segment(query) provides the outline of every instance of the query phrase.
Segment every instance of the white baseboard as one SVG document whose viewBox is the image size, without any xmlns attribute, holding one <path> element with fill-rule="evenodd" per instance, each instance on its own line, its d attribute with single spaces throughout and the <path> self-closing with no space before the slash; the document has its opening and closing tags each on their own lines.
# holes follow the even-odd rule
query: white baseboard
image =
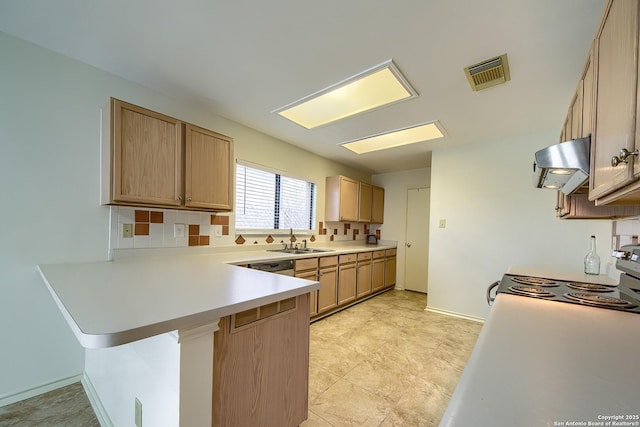
<svg viewBox="0 0 640 427">
<path fill-rule="evenodd" d="M 480 323 L 484 323 L 485 319 L 478 317 L 466 315 L 461 313 L 453 312 L 445 310 L 430 307 L 426 306 L 425 311 L 428 311 L 436 313 L 464 319 L 474 321 Z"/>
<path fill-rule="evenodd" d="M 89 401 L 99 422 L 101 427 L 114 427 L 94 387 L 86 373 L 81 376 L 81 381 L 87 395 Z"/>
<path fill-rule="evenodd" d="M 6 406 L 29 398 L 73 384 L 82 380 L 83 376 L 84 375 L 81 374 L 59 380 L 46 384 L 26 390 L 21 392 L 0 397 L 0 407 Z"/>
</svg>

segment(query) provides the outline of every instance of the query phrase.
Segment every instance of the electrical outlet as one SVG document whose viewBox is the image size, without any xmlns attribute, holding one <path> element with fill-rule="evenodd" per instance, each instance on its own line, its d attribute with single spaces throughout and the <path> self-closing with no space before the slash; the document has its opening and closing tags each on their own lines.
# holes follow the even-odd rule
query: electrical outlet
<svg viewBox="0 0 640 427">
<path fill-rule="evenodd" d="M 222 236 L 222 225 L 213 225 L 213 236 L 216 238 L 221 238 Z"/>
<path fill-rule="evenodd" d="M 123 224 L 122 233 L 122 237 L 125 238 L 133 238 L 133 224 Z"/>
<path fill-rule="evenodd" d="M 439 228 L 446 228 L 446 219 L 440 219 L 439 222 Z"/>
<path fill-rule="evenodd" d="M 178 238 L 185 237 L 185 224 L 179 223 L 175 223 L 174 226 L 174 238 Z"/>
<path fill-rule="evenodd" d="M 142 403 L 137 399 L 139 398 L 135 398 L 135 423 L 136 427 L 142 427 Z"/>
</svg>

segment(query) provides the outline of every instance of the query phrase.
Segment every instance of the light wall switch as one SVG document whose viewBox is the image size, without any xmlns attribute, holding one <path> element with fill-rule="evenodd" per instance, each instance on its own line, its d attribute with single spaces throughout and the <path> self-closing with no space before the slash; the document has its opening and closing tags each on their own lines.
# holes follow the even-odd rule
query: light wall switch
<svg viewBox="0 0 640 427">
<path fill-rule="evenodd" d="M 222 225 L 213 225 L 213 236 L 216 238 L 221 238 L 222 236 Z"/>
<path fill-rule="evenodd" d="M 446 228 L 446 219 L 440 219 L 439 222 L 439 228 Z"/>
<path fill-rule="evenodd" d="M 176 223 L 175 225 L 174 223 L 174 238 L 180 238 L 185 237 L 185 224 L 180 223 Z"/>
<path fill-rule="evenodd" d="M 133 238 L 133 224 L 123 224 L 122 233 L 122 237 L 125 238 Z"/>
</svg>

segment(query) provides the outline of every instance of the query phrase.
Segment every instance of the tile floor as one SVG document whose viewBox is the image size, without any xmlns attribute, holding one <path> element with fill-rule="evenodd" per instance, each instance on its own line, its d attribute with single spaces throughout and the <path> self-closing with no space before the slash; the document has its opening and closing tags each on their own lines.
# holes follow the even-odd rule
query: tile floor
<svg viewBox="0 0 640 427">
<path fill-rule="evenodd" d="M 481 329 L 481 324 L 425 311 L 426 299 L 425 294 L 392 290 L 341 312 L 311 324 L 309 398 L 309 418 L 300 427 L 380 426 L 437 426 L 446 407 Z M 99 426 L 80 383 L 0 408 L 0 427 L 76 426 L 91 427 Z"/>
<path fill-rule="evenodd" d="M 479 323 L 425 311 L 426 295 L 413 292 L 392 290 L 311 325 L 310 362 L 309 419 L 300 427 L 341 426 L 437 426 L 443 414 L 482 327 Z"/>
</svg>

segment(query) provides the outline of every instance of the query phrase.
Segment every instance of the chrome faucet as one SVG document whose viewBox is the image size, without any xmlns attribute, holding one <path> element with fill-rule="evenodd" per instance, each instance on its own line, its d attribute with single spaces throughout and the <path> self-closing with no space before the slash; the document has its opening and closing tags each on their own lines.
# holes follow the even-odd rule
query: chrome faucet
<svg viewBox="0 0 640 427">
<path fill-rule="evenodd" d="M 307 250 L 305 249 L 307 249 L 307 240 L 305 239 L 303 239 L 303 249 Z"/>
</svg>

